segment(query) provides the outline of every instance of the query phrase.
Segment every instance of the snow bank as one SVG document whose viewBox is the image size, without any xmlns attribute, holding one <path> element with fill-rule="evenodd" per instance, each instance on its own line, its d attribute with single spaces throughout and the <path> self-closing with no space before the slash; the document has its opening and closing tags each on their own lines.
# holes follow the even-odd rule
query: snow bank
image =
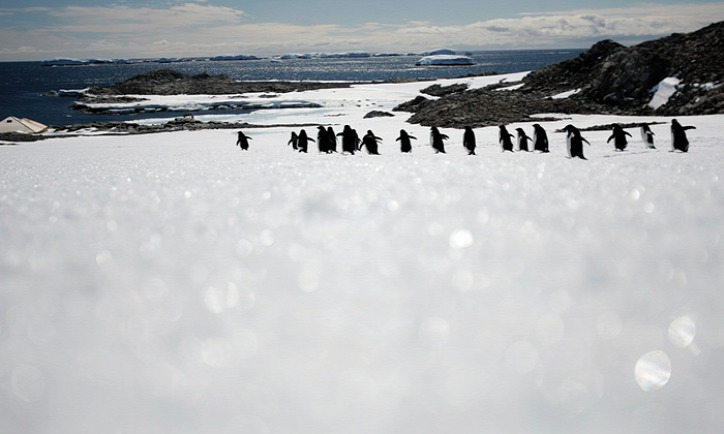
<svg viewBox="0 0 724 434">
<path fill-rule="evenodd" d="M 677 87 L 680 83 L 680 79 L 673 77 L 668 77 L 661 81 L 652 91 L 654 94 L 648 106 L 654 109 L 656 109 L 666 104 L 671 97 L 676 93 Z"/>
<path fill-rule="evenodd" d="M 287 145 L 290 128 L 248 129 L 252 147 L 245 153 L 234 146 L 236 132 L 216 130 L 121 137 L 79 137 L 0 147 L 0 239 L 0 361 L 0 431 L 31 433 L 126 432 L 141 433 L 373 433 L 508 432 L 512 433 L 721 432 L 724 376 L 718 374 L 724 355 L 722 219 L 724 202 L 721 174 L 723 116 L 686 118 L 692 146 L 688 155 L 648 149 L 633 139 L 627 152 L 616 152 L 606 141 L 611 132 L 585 132 L 587 161 L 565 159 L 565 135 L 554 131 L 568 123 L 583 127 L 607 123 L 670 121 L 666 118 L 579 116 L 541 124 L 549 131 L 550 154 L 500 153 L 496 127 L 477 128 L 478 156 L 466 156 L 460 130 L 448 130 L 447 154 L 434 155 L 427 142 L 428 128 L 404 123 L 405 117 L 362 119 L 370 109 L 389 110 L 430 83 L 404 83 L 304 92 L 303 99 L 324 103 L 318 108 L 254 112 L 237 118 L 256 124 L 319 122 L 340 130 L 345 123 L 382 137 L 381 156 L 298 154 Z M 411 155 L 401 155 L 395 138 L 402 127 L 418 138 Z M 651 125 L 658 138 L 668 137 L 668 125 Z M 477 85 L 498 76 L 460 79 Z M 532 135 L 531 122 L 516 126 Z"/>
<path fill-rule="evenodd" d="M 577 94 L 582 90 L 580 89 L 576 89 L 564 92 L 552 96 L 551 98 L 554 99 L 566 99 L 573 95 Z"/>
</svg>

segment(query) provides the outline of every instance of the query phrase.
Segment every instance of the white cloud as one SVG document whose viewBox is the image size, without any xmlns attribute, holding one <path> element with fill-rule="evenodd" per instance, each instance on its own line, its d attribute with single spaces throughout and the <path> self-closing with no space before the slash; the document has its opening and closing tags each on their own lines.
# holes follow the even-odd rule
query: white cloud
<svg viewBox="0 0 724 434">
<path fill-rule="evenodd" d="M 632 43 L 676 32 L 692 31 L 724 18 L 724 3 L 675 5 L 636 4 L 631 7 L 522 14 L 511 18 L 487 20 L 452 26 L 438 26 L 433 22 L 381 23 L 377 22 L 354 26 L 335 24 L 306 26 L 289 23 L 262 23 L 248 22 L 243 11 L 235 8 L 188 2 L 168 8 L 152 7 L 88 7 L 68 6 L 56 9 L 22 10 L 23 14 L 44 14 L 51 24 L 30 29 L 0 29 L 0 59 L 51 57 L 132 57 L 187 56 L 246 53 L 251 54 L 267 54 L 297 52 L 366 50 L 371 51 L 423 51 L 443 46 L 462 49 L 585 47 L 597 40 L 609 38 L 625 43 Z M 20 9 L 0 9 L 0 15 L 20 13 Z"/>
</svg>

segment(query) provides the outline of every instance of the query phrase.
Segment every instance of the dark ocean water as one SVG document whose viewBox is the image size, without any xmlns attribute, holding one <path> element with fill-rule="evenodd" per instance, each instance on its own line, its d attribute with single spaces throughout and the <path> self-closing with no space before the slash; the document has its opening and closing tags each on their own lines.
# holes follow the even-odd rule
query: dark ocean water
<svg viewBox="0 0 724 434">
<path fill-rule="evenodd" d="M 351 57 L 272 60 L 268 59 L 223 61 L 197 60 L 170 63 L 150 62 L 97 64 L 77 66 L 46 66 L 39 62 L 0 62 L 0 119 L 10 115 L 29 118 L 50 125 L 65 125 L 99 121 L 118 121 L 154 117 L 147 113 L 136 115 L 92 115 L 80 113 L 70 108 L 74 101 L 73 97 L 47 96 L 63 90 L 77 90 L 89 87 L 110 85 L 142 73 L 162 69 L 171 69 L 191 75 L 206 73 L 213 75 L 223 74 L 239 80 L 324 81 L 344 81 L 367 82 L 401 79 L 426 79 L 449 78 L 482 73 L 495 72 L 500 74 L 533 70 L 574 57 L 584 51 L 579 49 L 556 50 L 492 51 L 468 53 L 478 64 L 470 66 L 416 66 L 415 62 L 420 59 L 421 55 L 366 57 L 358 58 Z M 175 113 L 166 112 L 155 116 L 170 117 Z"/>
</svg>

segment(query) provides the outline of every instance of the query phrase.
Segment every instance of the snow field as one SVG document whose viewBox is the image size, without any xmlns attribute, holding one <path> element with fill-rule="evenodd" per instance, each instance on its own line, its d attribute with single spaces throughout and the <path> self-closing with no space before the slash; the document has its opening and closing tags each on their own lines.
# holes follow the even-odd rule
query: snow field
<svg viewBox="0 0 724 434">
<path fill-rule="evenodd" d="M 588 161 L 565 159 L 565 135 L 553 131 L 571 122 L 580 128 L 596 124 L 661 120 L 582 115 L 546 124 L 552 153 L 500 153 L 496 127 L 477 129 L 478 156 L 467 156 L 462 146 L 462 130 L 442 129 L 450 137 L 447 155 L 433 155 L 426 128 L 403 123 L 407 115 L 366 120 L 360 117 L 374 106 L 384 110 L 407 94 L 398 87 L 377 85 L 367 93 L 329 95 L 324 108 L 252 113 L 247 122 L 321 122 L 340 129 L 346 123 L 384 138 L 380 155 L 327 155 L 294 153 L 286 144 L 292 128 L 249 129 L 250 151 L 235 149 L 235 132 L 222 130 L 131 136 L 65 138 L 0 148 L 0 232 L 4 247 L 0 252 L 0 429 L 4 432 L 53 433 L 102 432 L 165 433 L 302 433 L 499 432 L 504 433 L 719 432 L 724 425 L 720 412 L 724 339 L 721 221 L 723 214 L 721 116 L 684 118 L 692 145 L 689 154 L 669 153 L 668 124 L 654 125 L 658 150 L 645 150 L 635 130 L 627 152 L 613 152 L 609 131 L 584 132 Z M 401 127 L 418 137 L 411 155 L 400 154 L 396 136 Z"/>
</svg>

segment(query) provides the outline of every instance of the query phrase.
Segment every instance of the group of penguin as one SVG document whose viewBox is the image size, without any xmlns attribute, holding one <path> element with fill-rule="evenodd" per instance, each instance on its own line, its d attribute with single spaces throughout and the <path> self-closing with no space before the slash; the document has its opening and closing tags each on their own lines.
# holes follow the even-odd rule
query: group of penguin
<svg viewBox="0 0 724 434">
<path fill-rule="evenodd" d="M 341 152 L 352 154 L 365 148 L 369 154 L 379 155 L 379 143 L 382 139 L 369 130 L 361 139 L 355 129 L 346 124 L 342 132 L 337 133 L 330 127 L 319 126 L 316 140 L 309 136 L 303 128 L 299 133 L 292 132 L 288 144 L 297 152 L 308 153 L 309 142 L 316 142 L 320 153 L 337 153 L 338 137 L 341 137 Z M 511 134 L 505 125 L 499 125 L 499 143 L 504 151 L 514 152 L 513 138 L 519 151 L 537 151 L 543 153 L 549 152 L 549 144 L 546 130 L 538 124 L 533 124 L 533 138 L 529 137 L 522 128 L 516 128 L 517 135 Z M 591 144 L 581 134 L 579 129 L 569 124 L 562 129 L 567 133 L 567 150 L 569 158 L 578 158 L 586 160 L 583 143 Z M 683 126 L 674 118 L 671 123 L 672 146 L 671 151 L 688 152 L 689 145 L 686 130 L 696 128 L 692 126 Z M 628 144 L 627 136 L 632 136 L 617 124 L 612 127 L 612 133 L 606 143 L 614 142 L 614 146 L 617 151 L 624 151 Z M 436 153 L 445 153 L 445 140 L 449 140 L 449 136 L 440 132 L 438 128 L 433 126 L 430 130 L 430 144 Z M 470 155 L 475 155 L 476 143 L 475 133 L 471 127 L 465 127 L 463 134 L 463 145 Z M 402 128 L 396 141 L 400 141 L 400 150 L 403 154 L 412 152 L 411 140 L 418 140 Z M 640 126 L 642 140 L 647 148 L 654 149 L 654 134 L 646 123 Z M 248 150 L 250 137 L 239 131 L 236 145 L 243 150 Z"/>
</svg>

